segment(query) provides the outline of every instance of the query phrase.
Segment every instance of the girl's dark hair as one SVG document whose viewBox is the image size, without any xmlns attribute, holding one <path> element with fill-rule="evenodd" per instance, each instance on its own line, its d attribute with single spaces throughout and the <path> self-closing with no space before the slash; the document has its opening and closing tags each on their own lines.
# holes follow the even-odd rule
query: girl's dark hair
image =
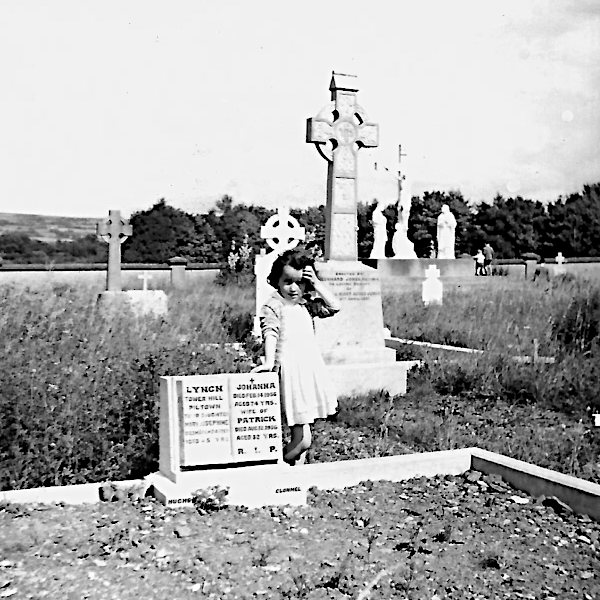
<svg viewBox="0 0 600 600">
<path fill-rule="evenodd" d="M 314 260 L 310 254 L 303 249 L 296 248 L 284 252 L 276 258 L 272 266 L 270 274 L 267 278 L 267 282 L 277 290 L 279 281 L 285 266 L 290 266 L 296 269 L 301 270 L 308 266 L 314 266 Z"/>
</svg>

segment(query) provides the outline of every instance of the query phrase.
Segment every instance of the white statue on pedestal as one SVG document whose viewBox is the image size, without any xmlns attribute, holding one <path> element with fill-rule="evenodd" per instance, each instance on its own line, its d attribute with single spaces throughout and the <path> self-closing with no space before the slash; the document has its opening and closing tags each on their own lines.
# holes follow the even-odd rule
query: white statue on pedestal
<svg viewBox="0 0 600 600">
<path fill-rule="evenodd" d="M 378 202 L 372 215 L 373 237 L 374 235 L 373 246 L 369 258 L 374 259 L 386 259 L 385 249 L 387 241 L 387 219 L 383 213 L 384 205 L 380 202 Z"/>
<path fill-rule="evenodd" d="M 453 214 L 451 213 L 448 205 L 444 204 L 442 207 L 442 211 L 437 220 L 437 242 L 438 248 L 437 259 L 455 259 L 455 236 L 456 220 Z"/>
</svg>

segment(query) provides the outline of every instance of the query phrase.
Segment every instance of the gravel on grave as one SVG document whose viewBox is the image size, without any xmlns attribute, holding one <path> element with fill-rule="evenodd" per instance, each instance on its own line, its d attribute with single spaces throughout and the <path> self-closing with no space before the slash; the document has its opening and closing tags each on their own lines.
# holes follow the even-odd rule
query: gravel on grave
<svg viewBox="0 0 600 600">
<path fill-rule="evenodd" d="M 82 506 L 0 505 L 0 598 L 119 599 L 209 598 L 320 599 L 375 598 L 448 599 L 519 598 L 594 599 L 600 597 L 600 525 L 549 498 L 537 500 L 511 488 L 499 478 L 470 471 L 463 476 L 420 478 L 398 483 L 370 481 L 342 491 L 311 490 L 307 507 L 274 507 L 252 510 L 231 507 L 201 516 L 194 508 L 167 508 L 149 499 Z"/>
</svg>

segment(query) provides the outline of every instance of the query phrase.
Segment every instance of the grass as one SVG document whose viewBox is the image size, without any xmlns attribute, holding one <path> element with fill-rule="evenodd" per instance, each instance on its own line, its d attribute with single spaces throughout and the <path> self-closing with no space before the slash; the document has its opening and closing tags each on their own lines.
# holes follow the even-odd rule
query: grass
<svg viewBox="0 0 600 600">
<path fill-rule="evenodd" d="M 395 336 L 484 349 L 485 355 L 458 359 L 417 351 L 425 366 L 410 379 L 406 398 L 370 397 L 343 399 L 338 422 L 318 425 L 315 460 L 329 460 L 476 445 L 598 481 L 599 436 L 591 427 L 591 412 L 600 412 L 596 389 L 600 376 L 599 351 L 600 289 L 575 281 L 558 279 L 540 284 L 494 277 L 474 289 L 446 289 L 443 307 L 423 307 L 417 292 L 384 294 L 384 320 Z M 65 285 L 46 290 L 7 288 L 0 289 L 0 331 L 4 351 L 0 363 L 0 490 L 139 477 L 158 469 L 158 388 L 160 376 L 247 371 L 258 350 L 249 337 L 254 309 L 253 290 L 203 283 L 191 293 L 170 293 L 168 317 L 137 320 L 128 312 L 110 316 L 100 313 L 92 289 Z M 531 353 L 533 337 L 539 340 L 541 355 L 557 357 L 555 365 L 516 364 L 510 356 Z M 224 343 L 244 341 L 249 355 L 241 356 Z"/>
</svg>

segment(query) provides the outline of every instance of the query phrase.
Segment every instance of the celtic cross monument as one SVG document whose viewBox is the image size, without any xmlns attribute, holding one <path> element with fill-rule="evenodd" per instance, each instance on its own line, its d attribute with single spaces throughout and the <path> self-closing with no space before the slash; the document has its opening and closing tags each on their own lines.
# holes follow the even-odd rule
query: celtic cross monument
<svg viewBox="0 0 600 600">
<path fill-rule="evenodd" d="M 378 125 L 370 123 L 364 110 L 357 102 L 357 77 L 333 72 L 330 86 L 331 100 L 316 116 L 307 120 L 306 142 L 315 144 L 321 156 L 327 160 L 327 184 L 325 261 L 314 264 L 318 275 L 334 292 L 340 301 L 342 308 L 335 316 L 325 319 L 315 319 L 315 333 L 332 382 L 340 396 L 385 389 L 392 395 L 406 393 L 406 373 L 415 363 L 410 361 L 396 362 L 395 351 L 385 345 L 380 281 L 378 271 L 358 261 L 357 226 L 357 153 L 360 148 L 378 147 Z"/>
<path fill-rule="evenodd" d="M 357 102 L 357 76 L 334 73 L 330 82 L 331 101 L 323 107 L 316 117 L 307 119 L 307 129 L 306 142 L 315 144 L 321 156 L 328 161 L 326 219 L 326 240 L 324 256 L 326 260 L 357 260 L 357 151 L 362 147 L 378 147 L 378 125 L 369 122 L 365 111 Z"/>
<path fill-rule="evenodd" d="M 128 221 L 122 218 L 119 210 L 110 210 L 108 219 L 98 221 L 97 226 L 97 235 L 101 237 L 109 246 L 107 272 L 107 291 L 121 291 L 121 245 L 128 237 L 132 235 L 132 226 Z"/>
</svg>

